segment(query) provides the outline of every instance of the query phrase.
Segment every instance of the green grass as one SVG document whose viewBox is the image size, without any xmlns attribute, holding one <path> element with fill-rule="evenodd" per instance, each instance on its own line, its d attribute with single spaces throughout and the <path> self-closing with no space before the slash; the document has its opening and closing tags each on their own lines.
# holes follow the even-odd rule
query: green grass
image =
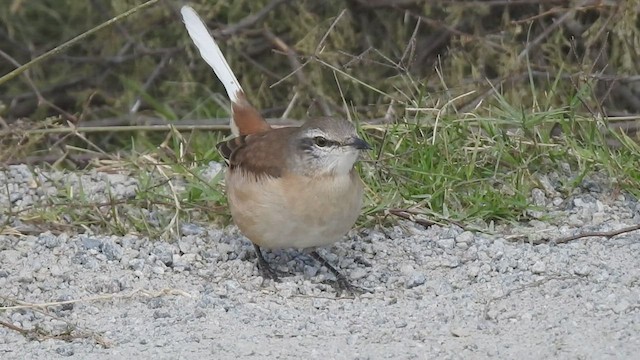
<svg viewBox="0 0 640 360">
<path fill-rule="evenodd" d="M 369 199 L 370 213 L 378 213 L 385 209 L 396 207 L 418 209 L 434 220 L 446 220 L 459 222 L 492 221 L 517 221 L 527 219 L 527 210 L 532 209 L 528 199 L 532 189 L 540 186 L 538 176 L 553 171 L 563 172 L 562 167 L 568 164 L 578 176 L 572 182 L 570 178 L 560 191 L 569 194 L 574 187 L 579 185 L 580 178 L 590 173 L 602 171 L 616 179 L 620 188 L 638 194 L 638 149 L 629 147 L 614 150 L 604 146 L 605 136 L 594 130 L 594 125 L 590 118 L 576 117 L 565 120 L 566 112 L 549 110 L 544 112 L 528 112 L 515 119 L 507 117 L 479 117 L 472 115 L 446 116 L 439 120 L 438 128 L 409 124 L 394 125 L 386 129 L 380 129 L 370 136 L 379 147 L 377 161 L 364 165 L 367 182 L 370 188 Z M 548 132 L 556 122 L 584 123 L 581 133 L 571 132 L 567 138 L 555 141 L 549 138 Z M 574 136 L 585 136 L 586 140 L 578 141 Z M 497 108 L 494 113 L 507 113 L 502 109 Z"/>
</svg>

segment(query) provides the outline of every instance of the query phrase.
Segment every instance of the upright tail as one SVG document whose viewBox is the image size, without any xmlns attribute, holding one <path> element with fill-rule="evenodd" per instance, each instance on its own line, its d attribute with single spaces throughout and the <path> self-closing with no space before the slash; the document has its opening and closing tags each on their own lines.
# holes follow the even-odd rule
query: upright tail
<svg viewBox="0 0 640 360">
<path fill-rule="evenodd" d="M 188 6 L 182 6 L 181 12 L 185 26 L 192 40 L 198 49 L 202 57 L 205 61 L 213 70 L 225 88 L 232 103 L 232 118 L 230 122 L 232 132 L 235 136 L 242 135 L 246 135 L 263 131 L 269 130 L 270 126 L 258 112 L 247 100 L 243 90 L 218 46 L 208 31 L 204 23 L 193 9 Z"/>
</svg>

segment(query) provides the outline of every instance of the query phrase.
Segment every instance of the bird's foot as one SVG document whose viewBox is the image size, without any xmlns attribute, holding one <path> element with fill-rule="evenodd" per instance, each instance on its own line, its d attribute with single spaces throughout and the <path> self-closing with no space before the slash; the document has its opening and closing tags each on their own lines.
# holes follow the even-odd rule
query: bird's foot
<svg viewBox="0 0 640 360">
<path fill-rule="evenodd" d="M 353 296 L 364 294 L 362 293 L 370 292 L 370 290 L 352 285 L 345 276 L 341 273 L 334 267 L 315 250 L 309 253 L 311 257 L 312 257 L 317 261 L 323 266 L 324 266 L 336 277 L 336 281 L 332 282 L 332 285 L 336 291 L 337 296 L 342 296 L 343 292 L 348 296 L 355 297 Z"/>
<path fill-rule="evenodd" d="M 259 246 L 254 244 L 255 249 L 257 258 L 257 266 L 261 274 L 264 279 L 270 279 L 276 282 L 280 282 L 280 277 L 283 276 L 289 275 L 288 273 L 277 270 L 271 267 L 262 254 L 261 250 Z"/>
</svg>

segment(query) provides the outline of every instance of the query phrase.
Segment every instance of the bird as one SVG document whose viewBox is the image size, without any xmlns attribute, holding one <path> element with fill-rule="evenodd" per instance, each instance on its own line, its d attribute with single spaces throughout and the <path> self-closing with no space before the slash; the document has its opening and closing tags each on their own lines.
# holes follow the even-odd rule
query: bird
<svg viewBox="0 0 640 360">
<path fill-rule="evenodd" d="M 317 248 L 330 245 L 343 238 L 354 225 L 362 211 L 364 184 L 354 166 L 362 152 L 372 149 L 370 145 L 359 136 L 354 125 L 348 120 L 337 117 L 322 117 L 309 119 L 299 126 L 272 128 L 250 102 L 218 46 L 198 14 L 188 5 L 181 7 L 182 18 L 188 33 L 204 60 L 213 70 L 223 85 L 231 102 L 231 114 L 230 124 L 233 138 L 219 143 L 217 147 L 227 164 L 225 179 L 226 192 L 232 219 L 242 234 L 252 242 L 256 253 L 257 265 L 263 277 L 278 281 L 280 274 L 270 266 L 263 256 L 262 249 L 281 249 L 292 248 L 304 251 L 330 271 L 336 278 L 335 284 L 338 290 L 354 290 L 345 276 L 318 253 Z"/>
</svg>

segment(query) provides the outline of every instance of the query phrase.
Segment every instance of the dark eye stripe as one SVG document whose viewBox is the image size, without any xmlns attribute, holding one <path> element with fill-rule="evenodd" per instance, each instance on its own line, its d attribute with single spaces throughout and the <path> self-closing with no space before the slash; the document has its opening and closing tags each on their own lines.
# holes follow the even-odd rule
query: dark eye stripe
<svg viewBox="0 0 640 360">
<path fill-rule="evenodd" d="M 304 138 L 300 140 L 298 147 L 306 152 L 315 156 L 313 149 L 319 147 L 323 148 L 341 146 L 340 142 L 324 138 L 325 144 L 324 146 L 319 146 L 316 142 L 316 137 L 311 137 L 309 138 Z"/>
</svg>

